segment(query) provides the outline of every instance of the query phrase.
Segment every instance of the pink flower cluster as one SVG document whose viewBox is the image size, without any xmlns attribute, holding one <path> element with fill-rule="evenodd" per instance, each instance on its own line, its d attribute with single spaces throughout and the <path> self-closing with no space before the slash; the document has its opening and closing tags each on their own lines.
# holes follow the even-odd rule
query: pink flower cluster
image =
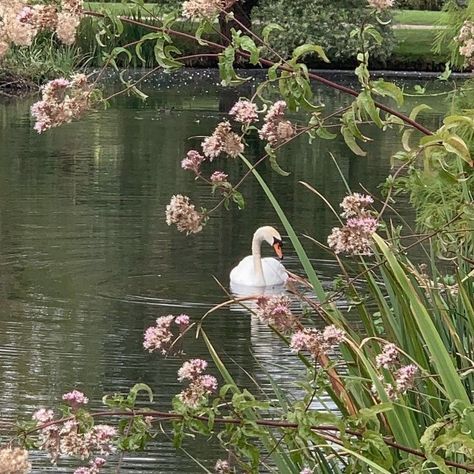
<svg viewBox="0 0 474 474">
<path fill-rule="evenodd" d="M 302 351 L 308 351 L 312 356 L 317 357 L 322 353 L 326 353 L 330 348 L 339 344 L 342 342 L 345 336 L 345 332 L 334 325 L 331 325 L 326 327 L 322 332 L 314 328 L 307 328 L 300 330 L 293 334 L 290 344 L 290 348 L 295 352 Z"/>
<path fill-rule="evenodd" d="M 178 396 L 182 403 L 190 408 L 197 408 L 205 402 L 208 396 L 217 391 L 218 385 L 216 378 L 208 374 L 204 374 L 208 365 L 206 361 L 201 359 L 192 359 L 185 362 L 182 367 L 178 370 L 178 381 L 188 381 L 189 383 L 188 387 L 181 392 Z"/>
<path fill-rule="evenodd" d="M 244 151 L 244 145 L 240 137 L 237 133 L 233 132 L 230 123 L 226 120 L 218 124 L 212 135 L 205 138 L 201 145 L 204 155 L 211 161 L 222 153 L 225 153 L 234 158 L 236 157 Z"/>
<path fill-rule="evenodd" d="M 37 120 L 34 127 L 39 134 L 51 128 L 67 123 L 82 116 L 91 107 L 90 94 L 92 90 L 87 78 L 84 74 L 76 74 L 69 80 L 62 78 L 52 80 L 42 87 L 42 100 L 34 104 L 31 108 L 31 114 Z"/>
<path fill-rule="evenodd" d="M 47 452 L 52 462 L 56 463 L 57 459 L 62 455 L 79 457 L 83 459 L 89 458 L 94 452 L 103 455 L 109 455 L 113 450 L 113 441 L 117 433 L 116 429 L 112 426 L 101 424 L 93 426 L 84 431 L 75 417 L 62 424 L 58 423 L 54 423 L 54 414 L 52 410 L 41 408 L 34 413 L 32 417 L 37 423 L 37 427 L 40 428 L 39 433 L 40 447 Z M 64 395 L 63 399 L 75 405 L 88 403 L 88 399 L 81 392 L 73 391 Z M 83 472 L 97 473 L 102 461 L 96 459 L 89 468 L 82 468 L 91 470 Z"/>
<path fill-rule="evenodd" d="M 73 474 L 97 474 L 100 472 L 100 468 L 101 468 L 105 465 L 106 461 L 104 458 L 98 457 L 93 460 L 90 461 L 89 467 L 81 467 L 75 470 Z"/>
<path fill-rule="evenodd" d="M 284 101 L 276 101 L 270 108 L 264 119 L 265 123 L 259 132 L 259 136 L 262 140 L 266 140 L 270 145 L 274 146 L 286 141 L 295 135 L 295 128 L 291 122 L 284 119 L 287 105 Z"/>
<path fill-rule="evenodd" d="M 164 355 L 168 354 L 172 346 L 179 334 L 173 333 L 173 323 L 178 326 L 180 335 L 189 325 L 190 321 L 189 316 L 183 314 L 176 317 L 172 315 L 164 316 L 157 318 L 155 326 L 147 328 L 145 332 L 143 345 L 150 353 L 157 351 Z"/>
<path fill-rule="evenodd" d="M 186 157 L 181 162 L 181 167 L 185 170 L 189 170 L 193 171 L 196 175 L 200 175 L 200 166 L 205 159 L 198 151 L 194 150 L 189 150 Z"/>
<path fill-rule="evenodd" d="M 393 400 L 397 399 L 400 395 L 405 393 L 415 386 L 416 376 L 419 370 L 417 366 L 413 364 L 405 365 L 404 366 L 400 365 L 400 355 L 398 347 L 394 343 L 389 343 L 384 345 L 381 353 L 376 356 L 376 366 L 379 368 L 384 368 L 388 370 L 393 370 L 395 380 L 394 384 L 389 383 L 385 385 L 385 390 L 389 398 Z M 376 394 L 376 389 L 373 385 L 372 390 Z M 382 375 L 380 380 L 383 380 Z"/>
<path fill-rule="evenodd" d="M 45 5 L 41 4 L 33 5 L 28 5 L 25 0 L 9 0 L 0 2 L 0 59 L 8 50 L 11 43 L 20 46 L 30 46 L 38 33 L 45 30 L 54 31 L 60 40 L 66 44 L 71 44 L 74 42 L 77 28 L 79 25 L 82 14 L 82 0 L 62 0 L 60 8 L 55 5 Z"/>
<path fill-rule="evenodd" d="M 216 171 L 210 176 L 210 180 L 213 185 L 220 185 L 227 182 L 228 175 L 221 171 Z"/>
<path fill-rule="evenodd" d="M 201 18 L 209 19 L 213 18 L 220 13 L 220 9 L 224 8 L 226 4 L 226 0 L 188 0 L 183 3 L 182 8 L 183 15 L 185 18 L 196 19 L 203 19 Z"/>
<path fill-rule="evenodd" d="M 229 115 L 233 116 L 236 121 L 242 123 L 246 125 L 249 125 L 259 120 L 258 119 L 257 106 L 252 102 L 246 99 L 242 99 L 237 102 L 232 108 L 229 113 Z"/>
<path fill-rule="evenodd" d="M 175 224 L 179 232 L 186 232 L 187 235 L 200 232 L 202 230 L 205 220 L 205 216 L 202 212 L 198 212 L 193 204 L 191 204 L 189 196 L 177 195 L 173 195 L 170 202 L 166 207 L 166 222 L 169 226 Z"/>
<path fill-rule="evenodd" d="M 340 205 L 343 209 L 341 216 L 347 218 L 346 224 L 341 228 L 337 227 L 333 228 L 327 240 L 329 246 L 336 254 L 343 253 L 351 255 L 372 255 L 372 235 L 376 232 L 378 225 L 377 221 L 366 207 L 374 202 L 370 196 L 354 193 L 346 196 Z"/>
<path fill-rule="evenodd" d="M 394 0 L 368 0 L 369 6 L 378 10 L 379 11 L 385 10 L 392 7 L 394 3 Z"/>
<path fill-rule="evenodd" d="M 313 472 L 313 470 L 307 467 L 305 468 L 299 472 L 301 473 L 299 474 L 312 474 Z"/>
<path fill-rule="evenodd" d="M 62 399 L 68 403 L 71 407 L 76 408 L 80 407 L 82 405 L 86 405 L 89 401 L 89 399 L 81 392 L 77 390 L 73 390 L 73 391 L 66 393 L 62 396 Z M 34 414 L 37 415 L 38 411 Z"/>
<path fill-rule="evenodd" d="M 265 323 L 274 326 L 278 331 L 285 332 L 294 329 L 297 321 L 290 309 L 290 299 L 284 295 L 277 295 L 275 296 L 267 297 L 263 296 L 258 299 L 256 313 L 260 320 Z"/>
<path fill-rule="evenodd" d="M 345 199 L 339 204 L 343 211 L 340 215 L 345 218 L 355 217 L 353 216 L 362 217 L 367 216 L 368 212 L 366 208 L 374 202 L 372 197 L 368 195 L 364 195 L 359 193 L 353 193 L 343 198 Z"/>
<path fill-rule="evenodd" d="M 382 353 L 376 356 L 376 366 L 379 368 L 384 367 L 382 368 L 388 369 L 395 364 L 399 362 L 399 354 L 398 349 L 396 345 L 392 343 L 385 344 L 382 350 Z"/>
<path fill-rule="evenodd" d="M 16 447 L 6 447 L 1 449 L 0 450 L 0 473 L 10 474 L 26 474 L 31 472 L 31 464 L 28 460 L 28 451 L 24 449 Z"/>
<path fill-rule="evenodd" d="M 465 62 L 468 67 L 474 68 L 474 21 L 465 21 L 460 30 L 458 35 L 455 39 L 459 44 L 459 54 L 465 58 Z"/>
</svg>

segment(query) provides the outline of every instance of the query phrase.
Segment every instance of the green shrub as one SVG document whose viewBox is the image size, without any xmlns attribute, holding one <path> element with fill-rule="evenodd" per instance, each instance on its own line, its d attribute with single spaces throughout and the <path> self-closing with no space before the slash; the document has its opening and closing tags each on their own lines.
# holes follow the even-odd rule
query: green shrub
<svg viewBox="0 0 474 474">
<path fill-rule="evenodd" d="M 276 50 L 287 56 L 296 47 L 305 43 L 313 43 L 321 45 L 334 66 L 342 63 L 353 62 L 358 50 L 359 42 L 358 38 L 350 36 L 351 31 L 362 24 L 366 20 L 369 13 L 364 7 L 367 2 L 356 0 L 349 1 L 305 0 L 292 0 L 290 9 L 286 0 L 262 0 L 261 4 L 254 10 L 253 17 L 265 24 L 272 22 L 277 23 L 284 27 L 285 31 L 273 33 L 273 44 Z M 375 45 L 375 40 L 369 47 L 371 58 L 379 64 L 384 64 L 389 56 L 393 46 L 393 37 L 388 26 L 377 25 L 379 30 L 383 30 L 384 42 L 382 46 Z"/>
</svg>

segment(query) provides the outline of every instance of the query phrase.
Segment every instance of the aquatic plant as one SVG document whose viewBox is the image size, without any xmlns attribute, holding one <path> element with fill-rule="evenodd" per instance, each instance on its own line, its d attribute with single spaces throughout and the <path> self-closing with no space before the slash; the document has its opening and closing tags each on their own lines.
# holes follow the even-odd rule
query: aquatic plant
<svg viewBox="0 0 474 474">
<path fill-rule="evenodd" d="M 171 15 L 153 22 L 106 13 L 80 11 L 76 14 L 99 17 L 98 45 L 122 33 L 124 22 L 151 30 L 138 41 L 112 49 L 104 59 L 104 67 L 92 83 L 82 77 L 80 82 L 86 89 L 82 98 L 88 100 L 107 66 L 117 67 L 118 56 L 132 62 L 131 48 L 142 59 L 144 44 L 152 44 L 155 57 L 163 70 L 177 70 L 186 58 L 173 43 L 173 37 L 184 37 L 211 49 L 205 54 L 218 59 L 223 86 L 245 83 L 235 68 L 238 59 L 254 65 L 269 66 L 266 79 L 258 85 L 252 97 L 241 98 L 201 143 L 201 150 L 190 149 L 180 165 L 209 187 L 217 202 L 214 209 L 198 211 L 187 195 L 175 194 L 164 211 L 167 223 L 188 234 L 202 232 L 209 216 L 220 206 L 244 208 L 245 199 L 239 190 L 246 178 L 255 178 L 275 210 L 295 250 L 305 275 L 290 279 L 291 295 L 253 295 L 223 302 L 192 324 L 187 315 L 163 315 L 144 334 L 143 349 L 169 356 L 183 352 L 190 332 L 203 339 L 210 359 L 190 358 L 183 362 L 176 379 L 187 386 L 174 397 L 171 411 L 155 410 L 153 393 L 146 384 L 137 384 L 127 393 L 104 397 L 105 410 L 86 409 L 87 397 L 77 390 L 65 394 L 59 411 L 42 407 L 34 413 L 33 420 L 20 426 L 20 435 L 15 441 L 47 451 L 53 463 L 71 455 L 89 464 L 78 468 L 75 473 L 99 472 L 111 452 L 141 450 L 161 433 L 167 421 L 177 447 L 181 446 L 185 435 L 214 437 L 228 453 L 228 460 L 216 459 L 215 472 L 258 472 L 263 469 L 284 473 L 333 472 L 418 472 L 425 469 L 474 471 L 473 430 L 474 291 L 472 261 L 465 245 L 452 252 L 452 284 L 442 282 L 436 250 L 446 228 L 461 219 L 472 222 L 472 190 L 465 185 L 473 175 L 471 115 L 467 113 L 448 115 L 439 129 L 431 131 L 416 119 L 423 107 L 419 106 L 408 115 L 395 108 L 403 103 L 404 92 L 394 84 L 372 78 L 369 71 L 370 44 L 384 40 L 371 23 L 390 2 L 370 1 L 365 22 L 351 34 L 360 44 L 355 73 L 360 85 L 357 91 L 308 71 L 301 58 L 311 53 L 326 61 L 325 51 L 317 44 L 301 44 L 286 58 L 272 46 L 271 36 L 280 26 L 268 24 L 260 37 L 227 12 L 233 2 L 188 2 L 184 4 L 184 15 L 198 18 L 194 35 L 172 28 L 177 19 Z M 368 125 L 382 129 L 395 128 L 401 131 L 403 151 L 395 157 L 398 167 L 384 185 L 385 194 L 382 199 L 349 190 L 340 205 L 342 213 L 333 212 L 342 225 L 333 229 L 326 246 L 307 235 L 309 241 L 323 247 L 340 265 L 342 275 L 333 289 L 323 285 L 305 251 L 302 242 L 258 168 L 266 160 L 279 175 L 288 175 L 278 163 L 278 150 L 297 138 L 333 139 L 338 129 L 351 153 L 365 157 Z M 271 328 L 303 364 L 307 375 L 297 382 L 303 394 L 296 400 L 283 391 L 268 373 L 273 395 L 263 399 L 259 386 L 255 394 L 237 384 L 206 332 L 206 325 L 219 307 L 237 302 Z M 400 179 L 420 173 L 419 160 L 438 179 L 448 178 L 461 190 L 464 206 L 449 220 L 406 246 L 407 234 L 383 217 L 399 189 L 409 190 Z M 77 78 L 54 80 L 44 88 L 42 103 L 33 107 L 40 132 L 80 116 L 63 110 L 74 97 Z M 352 103 L 340 110 L 326 111 L 313 98 L 311 80 L 318 81 L 354 98 Z M 218 18 L 236 23 L 231 35 L 221 45 L 205 38 Z M 265 155 L 252 164 L 246 156 L 246 138 L 253 134 L 265 142 Z M 411 261 L 408 254 L 411 247 L 426 244 L 431 275 Z M 24 473 L 30 469 L 25 452 L 11 444 L 1 449 L 0 456 L 17 459 Z M 247 171 L 232 185 L 226 172 L 227 156 L 239 161 Z M 147 99 L 138 86 L 154 69 L 135 81 L 123 80 L 125 92 Z M 344 297 L 361 317 L 357 327 L 346 310 L 336 304 Z M 313 410 L 313 403 L 330 396 L 338 410 Z M 201 164 L 221 161 L 208 180 L 201 171 Z M 306 189 L 329 204 L 319 191 L 303 182 Z M 55 115 L 45 107 L 52 103 L 61 110 Z M 21 20 L 30 21 L 31 11 L 22 11 Z M 118 93 L 105 99 L 96 94 L 97 103 L 112 100 Z M 290 115 L 295 111 L 306 112 L 297 120 Z M 411 133 L 416 130 L 424 136 L 414 141 Z M 466 226 L 458 230 L 461 236 L 471 231 Z M 339 166 L 335 157 L 327 166 Z"/>
</svg>

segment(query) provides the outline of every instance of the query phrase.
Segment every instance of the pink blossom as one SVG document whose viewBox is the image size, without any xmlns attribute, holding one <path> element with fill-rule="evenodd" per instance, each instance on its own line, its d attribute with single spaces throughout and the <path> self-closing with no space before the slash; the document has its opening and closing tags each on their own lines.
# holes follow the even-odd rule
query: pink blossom
<svg viewBox="0 0 474 474">
<path fill-rule="evenodd" d="M 223 183 L 227 181 L 228 175 L 221 171 L 215 171 L 210 177 L 210 182 L 211 180 L 212 184 L 216 184 Z"/>
<path fill-rule="evenodd" d="M 453 39 L 458 42 L 459 46 L 459 54 L 465 58 L 465 65 L 469 67 L 474 68 L 474 22 L 472 21 L 466 20 L 463 24 L 459 32 L 458 36 Z"/>
<path fill-rule="evenodd" d="M 207 396 L 217 391 L 218 385 L 216 378 L 208 374 L 203 374 L 207 367 L 207 361 L 200 359 L 192 359 L 185 362 L 178 372 L 178 380 L 182 381 L 186 380 L 190 382 L 187 388 L 186 388 L 177 396 L 183 404 L 191 408 L 196 408 L 202 404 L 206 399 Z"/>
<path fill-rule="evenodd" d="M 274 146 L 286 141 L 295 135 L 295 129 L 292 123 L 288 120 L 284 120 L 284 116 L 287 105 L 284 101 L 276 101 L 270 108 L 264 119 L 265 122 L 259 132 L 259 136 L 262 140 L 266 140 L 270 145 Z"/>
<path fill-rule="evenodd" d="M 365 208 L 366 208 L 374 202 L 371 196 L 358 193 L 352 193 L 344 198 L 340 205 L 343 210 L 341 216 L 347 218 L 355 216 L 365 216 L 366 212 Z"/>
<path fill-rule="evenodd" d="M 225 153 L 234 158 L 244 151 L 244 146 L 239 135 L 232 131 L 230 123 L 226 120 L 218 124 L 212 135 L 205 138 L 201 145 L 205 156 L 211 161 L 222 153 Z"/>
<path fill-rule="evenodd" d="M 104 458 L 102 458 L 98 457 L 91 461 L 89 467 L 81 467 L 75 470 L 73 474 L 97 474 L 100 472 L 100 468 L 101 468 L 105 465 L 106 461 Z"/>
<path fill-rule="evenodd" d="M 290 344 L 290 347 L 292 351 L 296 352 L 305 350 L 311 353 L 315 357 L 317 357 L 327 349 L 327 344 L 324 340 L 321 332 L 314 328 L 304 328 L 306 329 L 300 330 L 293 334 Z"/>
<path fill-rule="evenodd" d="M 66 393 L 61 398 L 74 408 L 87 404 L 89 400 L 83 393 L 77 390 L 73 390 L 73 391 Z"/>
<path fill-rule="evenodd" d="M 380 11 L 385 10 L 393 6 L 394 2 L 394 0 L 368 0 L 369 6 L 376 9 Z"/>
<path fill-rule="evenodd" d="M 207 374 L 200 376 L 198 380 L 200 384 L 206 392 L 207 393 L 212 393 L 216 391 L 218 386 L 218 384 L 217 380 L 214 376 Z"/>
<path fill-rule="evenodd" d="M 389 344 L 385 344 L 380 354 L 376 356 L 376 366 L 379 368 L 384 367 L 382 368 L 389 369 L 394 363 L 398 362 L 399 354 L 398 349 L 396 345 L 392 343 L 387 343 Z"/>
<path fill-rule="evenodd" d="M 335 345 L 340 344 L 343 340 L 345 336 L 345 331 L 341 329 L 334 325 L 330 325 L 325 327 L 323 331 L 322 336 L 323 340 L 330 345 Z"/>
<path fill-rule="evenodd" d="M 6 447 L 1 449 L 0 450 L 0 472 L 7 474 L 26 474 L 31 472 L 31 464 L 28 460 L 28 452 L 26 449 L 15 447 Z"/>
<path fill-rule="evenodd" d="M 33 420 L 35 420 L 40 424 L 44 424 L 49 422 L 53 420 L 54 418 L 54 414 L 53 410 L 49 409 L 41 408 L 34 412 L 32 416 Z"/>
<path fill-rule="evenodd" d="M 209 19 L 217 16 L 222 8 L 224 8 L 226 4 L 225 0 L 188 0 L 183 3 L 182 8 L 182 13 L 185 18 L 196 19 L 203 19 L 201 18 Z"/>
<path fill-rule="evenodd" d="M 399 393 L 405 393 L 414 386 L 415 382 L 415 378 L 418 372 L 418 367 L 412 363 L 408 365 L 404 366 L 399 369 L 396 374 L 395 380 L 395 384 L 396 388 Z"/>
<path fill-rule="evenodd" d="M 284 332 L 293 329 L 295 325 L 296 319 L 291 312 L 289 307 L 290 303 L 290 299 L 284 295 L 276 295 L 269 297 L 262 297 L 257 300 L 257 308 L 256 313 L 262 322 L 273 326 L 278 330 Z"/>
<path fill-rule="evenodd" d="M 92 86 L 88 84 L 86 75 L 81 74 L 76 74 L 69 80 L 62 78 L 52 80 L 42 87 L 42 100 L 32 105 L 31 110 L 32 116 L 36 119 L 35 130 L 41 133 L 50 128 L 55 127 L 69 122 L 82 116 L 91 106 L 90 95 Z"/>
<path fill-rule="evenodd" d="M 179 232 L 186 232 L 187 235 L 200 232 L 202 230 L 205 219 L 204 214 L 196 211 L 195 207 L 190 201 L 189 197 L 178 194 L 179 195 L 173 195 L 170 202 L 166 207 L 166 223 L 169 225 L 175 224 Z"/>
<path fill-rule="evenodd" d="M 257 108 L 256 104 L 253 103 L 246 99 L 244 100 L 239 100 L 232 108 L 229 113 L 229 115 L 233 116 L 236 121 L 244 124 L 249 125 L 258 120 Z"/>
<path fill-rule="evenodd" d="M 158 317 L 155 325 L 146 329 L 143 346 L 150 352 L 159 351 L 163 354 L 166 354 L 172 341 L 174 336 L 171 330 L 171 325 L 174 319 L 173 315 Z"/>
<path fill-rule="evenodd" d="M 177 316 L 174 322 L 181 328 L 184 328 L 190 325 L 190 320 L 189 316 L 185 314 L 180 314 L 182 315 Z"/>
<path fill-rule="evenodd" d="M 194 380 L 206 370 L 208 364 L 207 361 L 200 359 L 191 359 L 191 360 L 184 362 L 183 366 L 178 370 L 178 381 L 189 380 Z"/>
<path fill-rule="evenodd" d="M 301 473 L 299 474 L 312 474 L 313 472 L 313 470 L 307 467 L 305 468 L 299 472 Z"/>
<path fill-rule="evenodd" d="M 197 176 L 200 172 L 200 164 L 206 159 L 200 153 L 195 150 L 189 150 L 186 157 L 181 162 L 181 167 L 185 170 L 192 170 Z"/>
</svg>

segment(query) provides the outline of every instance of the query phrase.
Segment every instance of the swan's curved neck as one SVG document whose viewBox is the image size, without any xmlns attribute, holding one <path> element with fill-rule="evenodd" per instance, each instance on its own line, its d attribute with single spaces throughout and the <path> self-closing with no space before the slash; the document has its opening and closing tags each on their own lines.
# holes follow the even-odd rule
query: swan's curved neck
<svg viewBox="0 0 474 474">
<path fill-rule="evenodd" d="M 261 244 L 263 240 L 263 236 L 256 232 L 253 237 L 252 244 L 252 254 L 254 266 L 255 275 L 258 283 L 263 286 L 265 285 L 265 281 L 262 264 L 261 255 Z"/>
</svg>

